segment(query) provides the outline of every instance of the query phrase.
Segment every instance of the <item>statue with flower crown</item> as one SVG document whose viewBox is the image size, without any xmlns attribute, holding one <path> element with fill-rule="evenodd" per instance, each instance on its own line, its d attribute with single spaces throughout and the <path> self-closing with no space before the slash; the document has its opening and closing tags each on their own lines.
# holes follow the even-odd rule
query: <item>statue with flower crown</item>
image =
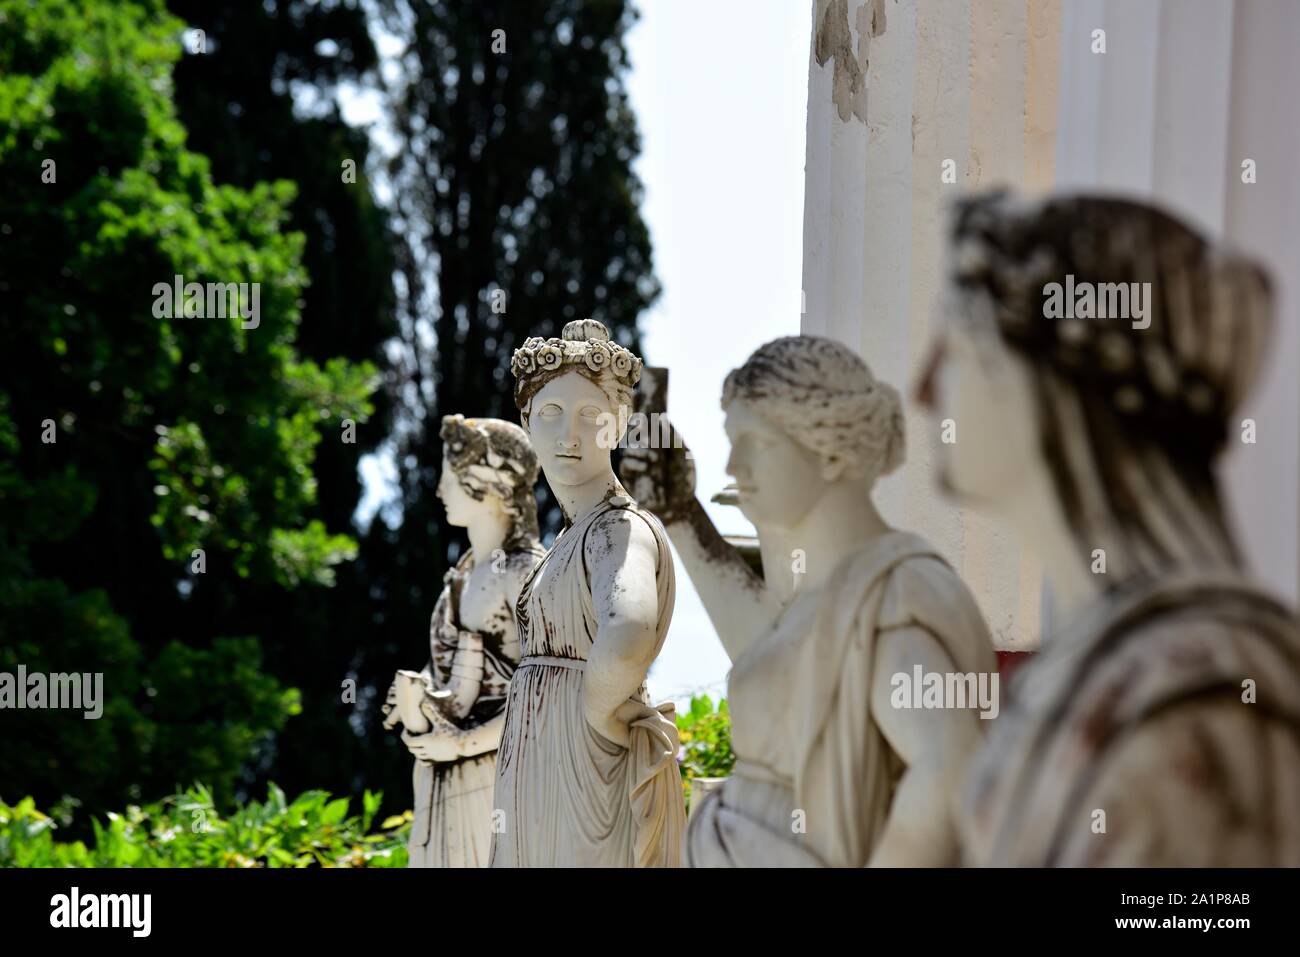
<svg viewBox="0 0 1300 957">
<path fill-rule="evenodd" d="M 496 753 L 503 726 L 506 690 L 520 655 L 513 609 L 522 585 L 542 557 L 534 492 L 539 465 L 523 430 L 511 422 L 450 415 L 442 418 L 443 466 L 437 493 L 444 505 L 450 525 L 466 528 L 471 546 L 447 574 L 431 620 L 429 660 L 421 671 L 398 671 L 384 706 L 385 727 L 403 726 L 402 738 L 414 757 L 414 818 L 408 847 L 410 867 L 486 867 L 490 850 Z"/>
<path fill-rule="evenodd" d="M 674 605 L 674 568 L 666 536 L 658 520 L 629 497 L 611 466 L 610 421 L 626 423 L 642 364 L 630 351 L 611 341 L 604 325 L 591 319 L 566 323 L 560 338 L 531 338 L 512 356 L 516 403 L 545 477 L 565 515 L 566 526 L 522 588 L 516 611 L 522 655 L 510 685 L 496 771 L 492 866 L 677 866 L 685 818 L 676 754 L 679 744 L 672 704 L 651 706 L 645 685 L 646 674 L 664 644 Z"/>
</svg>

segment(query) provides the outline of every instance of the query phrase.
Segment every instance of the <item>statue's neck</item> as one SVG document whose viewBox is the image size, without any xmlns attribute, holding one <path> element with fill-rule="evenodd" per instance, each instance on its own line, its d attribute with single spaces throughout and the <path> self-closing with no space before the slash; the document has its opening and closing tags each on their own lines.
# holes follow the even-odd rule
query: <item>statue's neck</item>
<svg viewBox="0 0 1300 957">
<path fill-rule="evenodd" d="M 782 602 L 788 602 L 798 591 L 821 586 L 843 560 L 890 530 L 871 500 L 870 489 L 865 483 L 845 481 L 833 484 L 796 525 L 788 528 L 759 527 L 760 548 L 766 584 Z"/>
<path fill-rule="evenodd" d="M 555 485 L 547 482 L 564 513 L 568 524 L 572 525 L 581 519 L 611 495 L 624 492 L 612 469 L 580 485 Z"/>
<path fill-rule="evenodd" d="M 1054 617 L 1062 622 L 1074 619 L 1099 593 L 1098 583 L 1089 566 L 1090 554 L 1081 554 L 1079 544 L 1071 532 L 1055 493 L 1040 476 L 1032 475 L 1010 505 L 1004 517 L 1018 533 L 1020 539 L 1041 563 L 1052 594 Z M 1051 637 L 1044 631 L 1043 641 Z"/>
<path fill-rule="evenodd" d="M 473 555 L 473 562 L 476 567 L 481 564 L 492 560 L 493 553 L 503 545 L 510 529 L 510 519 L 504 512 L 495 511 L 478 518 L 466 529 Z"/>
</svg>

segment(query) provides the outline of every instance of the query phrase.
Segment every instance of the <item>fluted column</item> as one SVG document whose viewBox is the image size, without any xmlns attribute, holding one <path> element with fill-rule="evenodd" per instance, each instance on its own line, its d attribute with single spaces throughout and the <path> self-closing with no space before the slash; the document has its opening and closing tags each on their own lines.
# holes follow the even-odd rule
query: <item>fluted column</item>
<svg viewBox="0 0 1300 957">
<path fill-rule="evenodd" d="M 1300 178 L 1295 174 L 1300 138 L 1300 3 L 1284 0 L 1073 0 L 1065 5 L 1062 27 L 1057 179 L 1060 188 L 1097 190 L 1153 200 L 1263 260 L 1271 270 L 1279 300 L 1275 336 L 1268 366 L 1240 418 L 1255 420 L 1255 444 L 1244 444 L 1236 422 L 1224 470 L 1234 520 L 1256 573 L 1293 603 L 1300 592 L 1300 227 Z M 1092 53 L 1093 30 L 1105 30 L 1106 53 Z M 1243 182 L 1243 162 L 1254 160 L 1254 183 Z"/>
<path fill-rule="evenodd" d="M 941 269 L 943 207 L 960 191 L 1002 183 L 1038 191 L 1050 185 L 1054 167 L 1060 11 L 1058 0 L 815 0 L 813 13 L 805 184 L 804 252 L 805 332 L 832 336 L 856 348 L 878 375 L 902 389 L 908 399 L 908 464 L 881 484 L 879 503 L 888 521 L 924 534 L 943 550 L 977 595 L 1000 650 L 1024 650 L 1037 644 L 1042 593 L 1042 571 L 1004 526 L 947 501 L 938 491 L 933 468 L 940 428 L 910 403 L 910 391 L 929 340 Z"/>
</svg>

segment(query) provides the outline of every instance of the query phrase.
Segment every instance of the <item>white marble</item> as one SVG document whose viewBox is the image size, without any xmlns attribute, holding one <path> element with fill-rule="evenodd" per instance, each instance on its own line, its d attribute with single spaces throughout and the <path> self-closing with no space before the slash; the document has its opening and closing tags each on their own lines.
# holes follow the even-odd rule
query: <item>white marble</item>
<svg viewBox="0 0 1300 957">
<path fill-rule="evenodd" d="M 1250 579 L 1228 524 L 1215 467 L 1224 447 L 1243 441 L 1237 411 L 1257 379 L 1274 313 L 1270 285 L 1258 264 L 1204 238 L 1178 220 L 1145 204 L 1090 196 L 1063 196 L 1037 203 L 986 193 L 959 203 L 953 222 L 948 321 L 922 391 L 937 417 L 957 417 L 960 436 L 941 464 L 944 483 L 959 500 L 1006 520 L 1042 558 L 1064 626 L 1049 633 L 1011 691 L 1016 705 L 996 723 L 972 770 L 959 820 L 965 859 L 971 864 L 1006 866 L 1297 866 L 1300 861 L 1300 701 L 1300 635 L 1294 610 Z M 1080 283 L 1148 283 L 1154 297 L 1149 315 L 1063 319 L 1044 316 L 1044 289 L 1068 276 Z"/>
<path fill-rule="evenodd" d="M 542 557 L 533 491 L 540 468 L 522 430 L 514 424 L 492 419 L 465 419 L 457 414 L 443 418 L 444 463 L 438 491 L 451 525 L 466 528 L 471 547 L 447 576 L 431 618 L 429 661 L 421 671 L 398 671 L 385 706 L 385 727 L 403 726 L 402 738 L 413 755 L 414 819 L 408 848 L 410 867 L 486 867 L 490 850 L 496 753 L 503 725 L 506 689 L 520 654 L 513 610 L 522 586 Z"/>
<path fill-rule="evenodd" d="M 679 745 L 672 704 L 652 707 L 643 682 L 667 635 L 674 602 L 673 562 L 660 522 L 628 496 L 612 468 L 607 422 L 627 420 L 642 362 L 612 341 L 603 325 L 587 320 L 566 324 L 561 338 L 530 339 L 513 357 L 517 404 L 547 481 L 566 517 L 566 527 L 522 591 L 517 610 L 523 656 L 510 688 L 497 771 L 495 801 L 500 823 L 494 834 L 491 866 L 676 866 L 685 814 L 676 754 Z"/>
<path fill-rule="evenodd" d="M 898 395 L 845 346 L 828 339 L 800 335 L 769 342 L 729 376 L 722 395 L 732 452 L 727 466 L 738 487 L 740 508 L 757 529 L 764 573 L 760 579 L 719 535 L 696 498 L 690 461 L 680 449 L 629 450 L 622 465 L 635 493 L 661 516 L 733 662 L 728 691 L 735 773 L 693 809 L 686 845 L 687 863 L 694 866 L 941 865 L 957 861 L 953 797 L 985 725 L 974 708 L 913 708 L 896 706 L 895 677 L 914 673 L 991 675 L 997 670 L 988 632 L 971 595 L 937 551 L 919 536 L 887 527 L 871 499 L 874 482 L 903 459 L 902 415 Z"/>
</svg>

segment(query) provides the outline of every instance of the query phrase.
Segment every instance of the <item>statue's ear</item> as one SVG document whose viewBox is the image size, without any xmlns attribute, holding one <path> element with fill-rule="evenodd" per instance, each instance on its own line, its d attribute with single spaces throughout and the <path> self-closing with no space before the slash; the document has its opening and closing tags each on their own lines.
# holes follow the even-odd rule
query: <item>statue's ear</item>
<svg viewBox="0 0 1300 957">
<path fill-rule="evenodd" d="M 827 461 L 823 463 L 821 470 L 822 477 L 826 482 L 831 483 L 838 481 L 848 475 L 850 470 L 847 463 L 843 460 L 837 460 L 833 461 Z"/>
<path fill-rule="evenodd" d="M 843 480 L 864 480 L 870 477 L 865 464 L 840 458 L 834 461 L 824 462 L 821 472 L 823 478 L 828 484 Z"/>
</svg>

